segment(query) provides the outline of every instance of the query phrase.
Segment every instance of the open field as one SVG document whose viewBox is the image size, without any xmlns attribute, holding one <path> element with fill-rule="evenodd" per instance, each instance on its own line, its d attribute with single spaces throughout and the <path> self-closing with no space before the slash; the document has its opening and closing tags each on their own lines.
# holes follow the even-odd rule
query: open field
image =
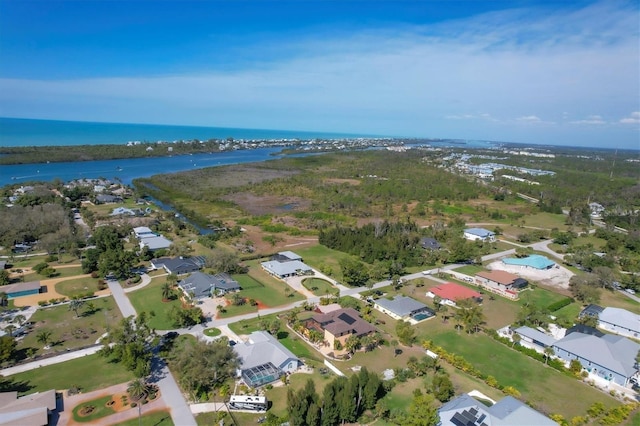
<svg viewBox="0 0 640 426">
<path fill-rule="evenodd" d="M 342 259 L 350 257 L 350 255 L 346 253 L 331 249 L 319 244 L 311 247 L 295 250 L 296 253 L 302 257 L 305 263 L 333 278 L 337 279 L 338 281 L 342 281 L 341 269 L 338 262 Z"/>
<path fill-rule="evenodd" d="M 605 394 L 594 389 L 572 377 L 567 376 L 504 345 L 495 341 L 483 334 L 467 335 L 463 332 L 458 333 L 452 330 L 430 336 L 433 342 L 443 347 L 448 351 L 459 354 L 481 371 L 496 378 L 501 385 L 514 387 L 522 393 L 523 398 L 545 413 L 560 413 L 569 418 L 579 415 L 584 415 L 589 406 L 596 402 L 603 402 L 608 408 L 616 405 L 617 401 Z M 572 399 L 566 396 L 572 394 Z"/>
<path fill-rule="evenodd" d="M 291 303 L 304 299 L 301 295 L 291 290 L 289 286 L 284 282 L 273 277 L 263 270 L 258 261 L 248 262 L 250 268 L 249 272 L 245 279 L 242 275 L 234 276 L 242 286 L 241 295 L 259 301 L 267 307 L 273 307 Z M 246 283 L 239 280 L 246 280 Z"/>
<path fill-rule="evenodd" d="M 36 355 L 53 351 L 59 351 L 94 344 L 107 329 L 116 326 L 120 321 L 122 317 L 112 297 L 105 297 L 85 301 L 78 311 L 80 316 L 76 318 L 75 313 L 67 304 L 45 308 L 38 309 L 31 318 L 35 328 L 30 332 L 19 342 L 18 350 L 26 350 L 33 347 Z M 44 329 L 51 332 L 52 349 L 48 350 L 43 350 L 43 344 L 37 341 L 37 334 Z"/>
<path fill-rule="evenodd" d="M 169 412 L 165 411 L 153 411 L 145 414 L 144 407 L 142 411 L 141 423 L 139 423 L 138 418 L 132 419 L 126 422 L 118 423 L 113 426 L 175 426 L 172 420 Z"/>
<path fill-rule="evenodd" d="M 53 365 L 41 367 L 37 369 L 13 375 L 9 377 L 15 383 L 21 394 L 46 391 L 53 388 L 59 390 L 68 389 L 73 386 L 78 386 L 83 392 L 87 392 L 130 381 L 134 378 L 133 373 L 126 371 L 120 364 L 112 363 L 99 355 L 95 354 Z"/>
</svg>

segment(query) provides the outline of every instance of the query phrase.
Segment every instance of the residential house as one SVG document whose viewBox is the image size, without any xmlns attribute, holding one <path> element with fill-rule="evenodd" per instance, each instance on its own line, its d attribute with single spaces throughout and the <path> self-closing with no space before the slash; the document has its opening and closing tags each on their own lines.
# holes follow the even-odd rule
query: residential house
<svg viewBox="0 0 640 426">
<path fill-rule="evenodd" d="M 423 237 L 420 241 L 420 244 L 423 249 L 434 250 L 438 250 L 442 249 L 440 244 L 436 239 L 427 237 Z"/>
<path fill-rule="evenodd" d="M 556 356 L 567 362 L 575 359 L 579 361 L 584 369 L 590 373 L 606 380 L 612 381 L 622 386 L 626 386 L 631 378 L 638 373 L 635 358 L 640 348 L 640 344 L 621 336 L 606 334 L 600 337 L 594 335 L 574 332 L 554 343 L 553 348 Z"/>
<path fill-rule="evenodd" d="M 579 315 L 579 318 L 590 317 L 600 318 L 599 317 L 599 316 L 602 312 L 605 309 L 595 304 L 590 304 L 582 310 Z"/>
<path fill-rule="evenodd" d="M 108 194 L 100 194 L 96 196 L 96 203 L 99 204 L 103 204 L 121 202 L 122 198 L 121 197 Z"/>
<path fill-rule="evenodd" d="M 476 284 L 489 290 L 512 298 L 517 298 L 518 292 L 528 286 L 528 281 L 516 275 L 505 271 L 497 270 L 492 270 L 490 271 L 482 271 L 475 275 Z"/>
<path fill-rule="evenodd" d="M 444 404 L 438 409 L 439 421 L 438 426 L 557 426 L 556 422 L 511 396 L 506 397 L 491 406 L 486 405 L 467 394 L 463 394 L 458 397 Z"/>
<path fill-rule="evenodd" d="M 605 209 L 601 204 L 594 202 L 592 202 L 588 204 L 588 206 L 590 210 L 590 215 L 593 217 L 601 217 L 602 213 L 604 213 Z"/>
<path fill-rule="evenodd" d="M 171 240 L 168 239 L 163 236 L 152 236 L 154 237 L 149 237 L 141 239 L 140 244 L 140 249 L 144 249 L 146 246 L 150 251 L 154 251 L 164 249 L 168 249 L 173 244 Z"/>
<path fill-rule="evenodd" d="M 526 326 L 522 326 L 512 331 L 519 335 L 521 339 L 520 344 L 524 346 L 528 347 L 542 353 L 546 347 L 552 347 L 557 341 L 555 338 L 540 331 Z"/>
<path fill-rule="evenodd" d="M 139 226 L 141 227 L 137 227 L 133 228 L 133 232 L 136 238 L 139 239 L 154 237 L 158 235 L 149 228 L 145 226 Z"/>
<path fill-rule="evenodd" d="M 634 338 L 638 338 L 640 331 L 640 316 L 624 309 L 611 307 L 606 307 L 600 313 L 598 317 L 598 326 L 607 331 L 621 335 Z"/>
<path fill-rule="evenodd" d="M 239 291 L 241 288 L 238 282 L 234 280 L 227 274 L 222 274 L 210 275 L 198 271 L 178 282 L 178 286 L 186 295 L 195 299 L 201 299 L 212 296 L 225 294 L 229 292 Z"/>
<path fill-rule="evenodd" d="M 464 230 L 463 237 L 466 239 L 474 241 L 493 242 L 496 240 L 495 233 L 486 229 L 482 228 L 469 228 Z"/>
<path fill-rule="evenodd" d="M 480 293 L 462 285 L 448 282 L 450 283 L 441 284 L 430 289 L 426 294 L 426 296 L 433 298 L 437 295 L 441 299 L 440 303 L 446 305 L 456 307 L 459 300 L 472 299 L 478 303 L 482 303 L 482 297 Z"/>
<path fill-rule="evenodd" d="M 336 348 L 336 342 L 339 342 L 343 348 L 348 337 L 353 336 L 361 337 L 378 331 L 374 326 L 361 318 L 358 312 L 352 308 L 342 308 L 325 313 L 316 313 L 304 324 L 308 330 L 314 329 L 324 333 L 324 340 L 329 347 Z M 335 354 L 338 355 L 345 353 L 346 350 L 336 350 Z"/>
<path fill-rule="evenodd" d="M 203 256 L 196 256 L 192 257 L 176 257 L 172 258 L 166 257 L 154 259 L 151 260 L 151 267 L 154 269 L 164 269 L 168 274 L 180 275 L 195 272 L 201 269 L 204 265 L 205 260 Z"/>
<path fill-rule="evenodd" d="M 406 296 L 401 295 L 397 295 L 392 299 L 388 299 L 383 297 L 375 300 L 374 303 L 374 308 L 381 312 L 386 314 L 397 320 L 408 321 L 412 323 L 416 323 L 423 320 L 431 318 L 435 316 L 435 312 L 423 303 Z"/>
<path fill-rule="evenodd" d="M 290 260 L 282 262 L 277 260 L 270 260 L 272 261 L 262 262 L 261 265 L 268 273 L 282 279 L 293 276 L 306 275 L 313 275 L 313 269 L 304 263 L 298 260 Z"/>
<path fill-rule="evenodd" d="M 50 424 L 51 416 L 56 410 L 56 393 L 53 389 L 48 391 L 35 393 L 19 397 L 17 391 L 3 392 L 0 393 L 0 426 L 18 425 L 23 426 L 45 426 Z"/>
<path fill-rule="evenodd" d="M 233 348 L 240 360 L 240 368 L 237 375 L 242 378 L 246 385 L 253 388 L 268 384 L 279 379 L 283 375 L 295 372 L 298 368 L 302 366 L 302 361 L 281 344 L 275 338 L 265 331 L 256 331 L 250 334 L 247 341 L 237 343 Z"/>
<path fill-rule="evenodd" d="M 291 251 L 284 251 L 276 254 L 271 257 L 271 260 L 275 260 L 280 262 L 295 261 L 303 261 L 302 257 L 295 253 Z"/>
<path fill-rule="evenodd" d="M 6 285 L 1 287 L 1 291 L 7 294 L 7 299 L 13 299 L 19 297 L 37 294 L 39 294 L 41 289 L 41 285 L 40 281 L 34 281 L 32 282 L 21 282 L 19 283 Z"/>
</svg>

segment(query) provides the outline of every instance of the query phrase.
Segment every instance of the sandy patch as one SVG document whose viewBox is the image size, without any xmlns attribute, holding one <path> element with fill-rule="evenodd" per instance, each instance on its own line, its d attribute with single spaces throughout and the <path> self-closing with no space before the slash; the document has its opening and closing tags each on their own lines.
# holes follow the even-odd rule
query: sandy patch
<svg viewBox="0 0 640 426">
<path fill-rule="evenodd" d="M 505 264 L 501 261 L 495 261 L 488 265 L 486 269 L 495 270 L 500 270 L 515 274 L 530 281 L 535 282 L 550 287 L 566 290 L 569 288 L 569 280 L 574 274 L 566 268 L 557 264 L 552 269 L 540 270 L 531 267 L 516 265 L 509 265 Z"/>
<path fill-rule="evenodd" d="M 351 185 L 356 186 L 361 184 L 361 181 L 356 179 L 350 179 L 332 178 L 323 179 L 325 183 L 337 184 L 341 184 L 345 183 Z"/>
</svg>

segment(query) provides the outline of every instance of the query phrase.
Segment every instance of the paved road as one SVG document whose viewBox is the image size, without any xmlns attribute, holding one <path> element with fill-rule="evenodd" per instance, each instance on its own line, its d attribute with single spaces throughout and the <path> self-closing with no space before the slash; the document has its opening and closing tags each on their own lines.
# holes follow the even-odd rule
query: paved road
<svg viewBox="0 0 640 426">
<path fill-rule="evenodd" d="M 133 306 L 129 300 L 119 282 L 115 280 L 107 280 L 108 286 L 124 318 L 128 318 L 130 316 L 138 316 Z"/>
<path fill-rule="evenodd" d="M 94 354 L 102 348 L 102 345 L 99 345 L 80 350 L 72 351 L 53 357 L 43 359 L 7 368 L 0 370 L 0 374 L 3 376 L 7 376 L 35 369 L 44 366 L 56 364 Z"/>
<path fill-rule="evenodd" d="M 550 240 L 544 240 L 546 241 L 542 241 L 534 243 L 528 246 L 537 251 L 542 251 L 551 255 L 559 259 L 564 260 L 564 254 L 561 254 L 554 251 L 549 248 L 548 245 L 554 241 Z"/>
<path fill-rule="evenodd" d="M 180 389 L 166 364 L 161 358 L 155 356 L 152 360 L 152 374 L 150 382 L 157 384 L 160 390 L 162 396 L 169 406 L 172 420 L 175 425 L 182 426 L 197 426 L 197 423 Z"/>
</svg>

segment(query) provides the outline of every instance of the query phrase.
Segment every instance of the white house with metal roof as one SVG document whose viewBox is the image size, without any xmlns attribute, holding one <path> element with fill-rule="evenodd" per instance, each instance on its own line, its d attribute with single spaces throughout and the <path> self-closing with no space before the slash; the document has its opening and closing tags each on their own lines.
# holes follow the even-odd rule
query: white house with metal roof
<svg viewBox="0 0 640 426">
<path fill-rule="evenodd" d="M 258 387 L 275 381 L 285 374 L 292 373 L 302 366 L 302 361 L 280 343 L 275 338 L 265 331 L 253 331 L 246 342 L 240 342 L 233 347 L 241 362 L 240 368 L 238 374 L 248 387 Z"/>
<path fill-rule="evenodd" d="M 458 397 L 442 405 L 438 411 L 439 419 L 438 426 L 557 426 L 557 423 L 520 401 L 510 396 L 506 397 L 489 407 L 467 394 L 463 394 Z"/>
<path fill-rule="evenodd" d="M 640 344 L 621 336 L 606 334 L 601 337 L 578 332 L 574 332 L 555 342 L 553 348 L 556 356 L 568 362 L 574 359 L 578 360 L 584 369 L 590 373 L 599 377 L 616 383 L 622 386 L 626 386 L 631 378 L 638 373 L 635 358 L 640 348 Z"/>
<path fill-rule="evenodd" d="M 313 269 L 304 263 L 298 260 L 285 261 L 283 262 L 275 260 L 264 262 L 261 263 L 262 268 L 272 275 L 282 279 L 292 276 L 313 274 Z"/>
<path fill-rule="evenodd" d="M 520 344 L 535 350 L 542 353 L 546 347 L 552 347 L 556 343 L 556 339 L 540 331 L 526 326 L 523 326 L 513 330 L 513 333 L 520 335 L 521 339 Z"/>
<path fill-rule="evenodd" d="M 168 239 L 163 236 L 153 236 L 149 237 L 141 238 L 139 245 L 141 250 L 146 246 L 150 251 L 154 251 L 164 249 L 168 249 L 173 244 L 171 240 Z"/>
<path fill-rule="evenodd" d="M 621 335 L 634 338 L 638 338 L 640 334 L 640 316 L 624 309 L 611 307 L 606 307 L 598 314 L 598 326 L 607 331 Z"/>
<path fill-rule="evenodd" d="M 469 228 L 464 230 L 463 237 L 466 239 L 474 241 L 479 240 L 485 242 L 493 242 L 496 240 L 495 233 L 486 229 L 482 228 Z"/>
</svg>

